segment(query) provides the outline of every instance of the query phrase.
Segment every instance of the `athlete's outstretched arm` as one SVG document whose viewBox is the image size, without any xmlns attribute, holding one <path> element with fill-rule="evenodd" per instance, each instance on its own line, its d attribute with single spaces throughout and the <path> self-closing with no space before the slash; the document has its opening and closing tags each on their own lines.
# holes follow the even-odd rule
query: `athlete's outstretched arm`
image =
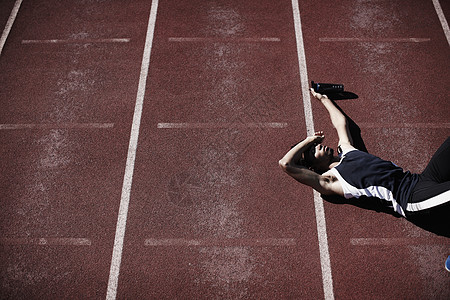
<svg viewBox="0 0 450 300">
<path fill-rule="evenodd" d="M 353 141 L 350 133 L 348 124 L 346 118 L 342 113 L 333 103 L 327 96 L 315 92 L 312 88 L 311 91 L 312 95 L 322 103 L 327 110 L 330 116 L 331 121 L 338 134 L 339 138 L 339 144 L 341 147 L 347 145 L 353 146 Z"/>
</svg>

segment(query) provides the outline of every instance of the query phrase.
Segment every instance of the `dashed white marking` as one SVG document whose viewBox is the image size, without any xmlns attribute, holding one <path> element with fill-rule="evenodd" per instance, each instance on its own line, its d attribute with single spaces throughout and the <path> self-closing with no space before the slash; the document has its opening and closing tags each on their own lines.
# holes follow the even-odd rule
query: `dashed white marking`
<svg viewBox="0 0 450 300">
<path fill-rule="evenodd" d="M 309 85 L 306 62 L 300 15 L 298 0 L 292 0 L 293 11 L 298 57 L 300 77 L 304 108 L 305 119 L 308 136 L 314 134 L 314 125 L 311 102 L 309 89 Z M 333 285 L 331 267 L 328 245 L 323 201 L 318 192 L 314 191 L 314 198 L 316 217 L 316 221 L 318 233 L 319 248 L 323 282 L 324 298 L 328 300 L 334 299 Z"/>
<path fill-rule="evenodd" d="M 37 245 L 60 246 L 71 245 L 78 246 L 89 246 L 92 244 L 90 239 L 84 238 L 0 238 L 0 245 Z"/>
<path fill-rule="evenodd" d="M 362 123 L 357 123 L 358 126 L 362 128 L 413 128 L 434 129 L 443 129 L 450 128 L 450 123 L 386 123 L 382 122 L 378 123 L 360 122 Z"/>
<path fill-rule="evenodd" d="M 434 6 L 444 32 L 449 45 L 450 45 L 450 30 L 449 26 L 442 9 L 440 4 L 438 0 L 433 0 L 433 4 Z"/>
<path fill-rule="evenodd" d="M 428 38 L 338 38 L 324 37 L 319 39 L 320 42 L 373 42 L 394 43 L 419 43 L 428 42 L 432 39 Z"/>
<path fill-rule="evenodd" d="M 279 42 L 282 40 L 279 38 L 275 37 L 271 37 L 249 38 L 226 38 L 204 37 L 169 37 L 168 40 L 170 42 L 250 42 L 248 43 L 257 42 Z"/>
<path fill-rule="evenodd" d="M 22 40 L 22 44 L 80 44 L 101 43 L 126 43 L 130 42 L 130 38 L 112 38 L 108 39 L 59 39 L 37 40 Z"/>
<path fill-rule="evenodd" d="M 2 51 L 12 27 L 17 15 L 22 2 L 22 0 L 17 0 L 15 3 L 2 34 L 0 40 L 0 56 L 2 52 Z"/>
<path fill-rule="evenodd" d="M 284 128 L 288 126 L 288 123 L 268 122 L 261 123 L 158 123 L 156 128 L 163 129 L 199 129 L 220 128 Z"/>
<path fill-rule="evenodd" d="M 350 239 L 350 244 L 356 246 L 387 246 L 408 245 L 450 245 L 450 239 L 445 238 L 429 237 L 417 238 L 419 237 L 409 238 L 354 238 Z"/>
<path fill-rule="evenodd" d="M 130 198 L 136 153 L 144 99 L 150 61 L 158 4 L 158 0 L 153 0 L 151 7 L 147 30 L 144 51 L 142 61 L 138 87 L 129 144 L 123 184 L 117 223 L 112 257 L 109 278 L 108 282 L 106 299 L 112 300 L 116 298 L 118 285 L 118 281 L 120 269 L 128 210 Z"/>
<path fill-rule="evenodd" d="M 284 246 L 296 246 L 297 244 L 296 239 L 292 238 L 278 238 L 256 239 L 194 239 L 172 238 L 163 239 L 159 238 L 151 238 L 145 240 L 144 243 L 145 246 L 192 246 L 215 247 L 247 247 Z"/>
<path fill-rule="evenodd" d="M 0 124 L 0 130 L 12 130 L 33 129 L 106 129 L 114 127 L 114 123 L 56 123 L 52 124 Z"/>
</svg>

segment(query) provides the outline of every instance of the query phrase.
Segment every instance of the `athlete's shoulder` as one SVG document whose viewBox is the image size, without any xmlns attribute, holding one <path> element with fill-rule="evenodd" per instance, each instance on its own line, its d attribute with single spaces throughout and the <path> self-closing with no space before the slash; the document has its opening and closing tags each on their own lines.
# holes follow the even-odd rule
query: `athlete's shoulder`
<svg viewBox="0 0 450 300">
<path fill-rule="evenodd" d="M 354 146 L 349 143 L 340 143 L 338 146 L 338 152 L 340 155 L 344 155 L 349 152 L 356 150 L 360 151 L 354 147 Z"/>
</svg>

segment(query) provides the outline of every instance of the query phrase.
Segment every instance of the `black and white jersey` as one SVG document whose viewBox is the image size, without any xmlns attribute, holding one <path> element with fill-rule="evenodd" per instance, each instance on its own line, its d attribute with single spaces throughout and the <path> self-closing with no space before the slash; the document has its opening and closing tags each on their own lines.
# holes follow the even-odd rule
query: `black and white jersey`
<svg viewBox="0 0 450 300">
<path fill-rule="evenodd" d="M 331 169 L 332 174 L 337 177 L 342 186 L 345 198 L 350 198 L 354 197 L 359 198 L 360 196 L 375 197 L 391 202 L 394 210 L 398 213 L 404 216 L 408 201 L 414 187 L 419 179 L 419 175 L 406 172 L 401 168 L 389 161 L 384 160 L 368 153 L 354 149 L 347 152 L 342 153 L 340 163 L 335 167 Z"/>
</svg>

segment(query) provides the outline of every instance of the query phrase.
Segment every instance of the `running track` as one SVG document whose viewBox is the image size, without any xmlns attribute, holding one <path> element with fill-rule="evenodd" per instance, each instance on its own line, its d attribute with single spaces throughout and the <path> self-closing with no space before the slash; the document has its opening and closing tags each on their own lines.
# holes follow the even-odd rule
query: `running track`
<svg viewBox="0 0 450 300">
<path fill-rule="evenodd" d="M 8 0 L 0 2 L 0 20 L 3 30 L 0 59 L 1 211 L 0 291 L 2 299 L 370 299 L 448 299 L 450 295 L 450 274 L 443 269 L 444 259 L 450 254 L 449 239 L 429 232 L 392 215 L 324 201 L 316 194 L 285 176 L 277 166 L 278 159 L 296 142 L 315 129 L 324 130 L 331 145 L 337 138 L 322 107 L 310 99 L 307 90 L 309 80 L 342 83 L 360 98 L 338 103 L 359 126 L 369 152 L 391 160 L 411 171 L 420 172 L 441 142 L 450 134 L 450 107 L 448 99 L 450 39 L 445 17 L 450 15 L 449 1 L 380 1 L 341 0 L 332 5 L 329 1 L 159 1 L 46 1 Z"/>
</svg>

